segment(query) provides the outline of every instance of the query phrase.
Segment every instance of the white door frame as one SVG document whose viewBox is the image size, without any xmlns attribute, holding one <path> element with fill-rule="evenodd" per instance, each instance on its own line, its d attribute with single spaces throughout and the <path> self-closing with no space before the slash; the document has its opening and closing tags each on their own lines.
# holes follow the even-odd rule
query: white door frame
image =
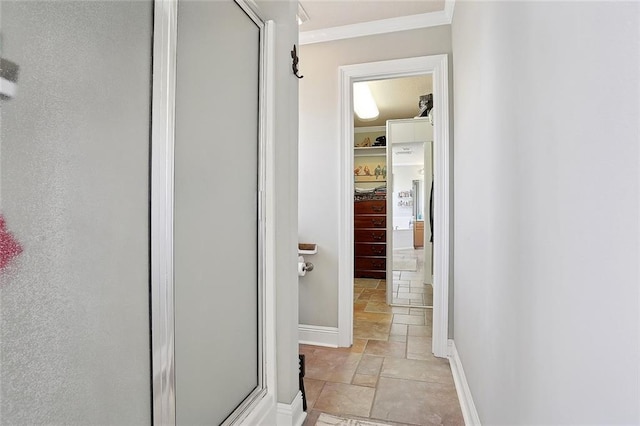
<svg viewBox="0 0 640 426">
<path fill-rule="evenodd" d="M 353 342 L 353 283 L 354 269 L 353 214 L 353 194 L 354 190 L 353 173 L 353 100 L 352 87 L 354 82 L 394 78 L 428 74 L 432 75 L 433 81 L 434 109 L 434 152 L 434 293 L 432 350 L 435 356 L 448 357 L 449 257 L 449 191 L 450 187 L 449 170 L 450 161 L 448 79 L 448 54 L 436 55 L 342 66 L 339 68 L 341 156 L 340 179 L 339 261 L 338 315 L 338 340 L 340 346 L 350 346 Z M 386 271 L 389 278 L 392 271 Z"/>
</svg>

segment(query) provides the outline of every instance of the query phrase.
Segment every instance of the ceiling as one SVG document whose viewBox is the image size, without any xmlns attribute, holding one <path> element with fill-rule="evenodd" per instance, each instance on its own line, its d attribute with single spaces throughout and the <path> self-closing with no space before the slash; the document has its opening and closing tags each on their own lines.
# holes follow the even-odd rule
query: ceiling
<svg viewBox="0 0 640 426">
<path fill-rule="evenodd" d="M 300 3 L 310 18 L 300 26 L 300 31 L 309 31 L 391 18 L 435 12 L 444 10 L 445 0 L 327 0 L 301 0 Z"/>
<path fill-rule="evenodd" d="M 368 83 L 373 97 L 380 113 L 378 119 L 364 121 L 359 119 L 354 113 L 354 127 L 381 126 L 386 125 L 386 121 L 392 119 L 411 118 L 416 116 L 419 111 L 419 96 L 432 93 L 432 79 L 431 75 L 418 76 L 372 81 Z"/>
<path fill-rule="evenodd" d="M 309 19 L 298 27 L 301 32 L 330 28 L 346 25 L 359 24 L 378 20 L 443 11 L 445 7 L 445 0 L 305 0 L 299 1 Z M 381 115 L 375 120 L 363 121 L 355 117 L 354 122 L 354 127 L 384 126 L 389 119 L 408 118 L 414 117 L 419 112 L 418 103 L 420 95 L 432 93 L 432 80 L 430 75 L 422 76 L 373 81 L 369 83 L 371 91 Z"/>
</svg>

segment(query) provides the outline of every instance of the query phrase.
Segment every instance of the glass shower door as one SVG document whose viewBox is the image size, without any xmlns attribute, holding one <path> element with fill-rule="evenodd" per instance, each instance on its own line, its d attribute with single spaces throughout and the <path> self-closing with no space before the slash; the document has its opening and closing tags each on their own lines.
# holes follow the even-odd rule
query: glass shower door
<svg viewBox="0 0 640 426">
<path fill-rule="evenodd" d="M 153 1 L 141 1 L 16 1 L 1 2 L 2 57 L 19 67 L 17 75 L 2 75 L 17 84 L 17 90 L 0 101 L 0 197 L 4 229 L 0 234 L 3 261 L 0 276 L 0 424 L 6 425 L 71 424 L 149 425 L 151 421 L 150 390 L 149 297 L 149 140 Z M 12 256 L 7 256 L 9 239 L 15 242 Z"/>
<path fill-rule="evenodd" d="M 176 424 L 218 424 L 234 421 L 249 402 L 263 391 L 261 332 L 262 234 L 260 199 L 262 166 L 260 143 L 261 36 L 262 24 L 248 9 L 230 0 L 220 1 L 186 1 L 178 3 L 176 84 L 174 256 Z"/>
</svg>

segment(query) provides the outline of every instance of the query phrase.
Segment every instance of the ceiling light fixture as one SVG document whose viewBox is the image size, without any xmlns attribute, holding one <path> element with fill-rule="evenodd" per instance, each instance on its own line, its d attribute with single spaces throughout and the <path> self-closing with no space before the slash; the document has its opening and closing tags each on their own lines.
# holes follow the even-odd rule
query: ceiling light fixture
<svg viewBox="0 0 640 426">
<path fill-rule="evenodd" d="M 362 120 L 375 120 L 379 115 L 379 111 L 371 92 L 367 82 L 358 82 L 353 84 L 354 94 L 354 109 L 357 116 Z"/>
</svg>

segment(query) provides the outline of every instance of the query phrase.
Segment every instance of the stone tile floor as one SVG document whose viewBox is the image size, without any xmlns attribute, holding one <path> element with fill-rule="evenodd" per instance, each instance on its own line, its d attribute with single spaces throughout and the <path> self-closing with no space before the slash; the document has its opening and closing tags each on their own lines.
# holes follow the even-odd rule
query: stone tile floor
<svg viewBox="0 0 640 426">
<path fill-rule="evenodd" d="M 428 284 L 424 285 L 424 276 L 425 272 L 424 261 L 424 249 L 405 249 L 401 250 L 394 250 L 394 259 L 416 259 L 416 271 L 394 270 L 393 273 L 392 303 L 396 305 L 423 306 L 433 306 L 433 295 L 432 286 Z"/>
<path fill-rule="evenodd" d="M 305 355 L 306 366 L 305 385 L 308 408 L 304 425 L 313 426 L 321 412 L 347 417 L 369 419 L 394 425 L 460 425 L 464 423 L 448 360 L 434 357 L 431 353 L 432 310 L 412 307 L 390 307 L 385 303 L 386 285 L 385 280 L 356 279 L 354 291 L 354 345 L 350 348 L 330 348 L 306 345 L 300 345 L 300 353 Z"/>
</svg>

